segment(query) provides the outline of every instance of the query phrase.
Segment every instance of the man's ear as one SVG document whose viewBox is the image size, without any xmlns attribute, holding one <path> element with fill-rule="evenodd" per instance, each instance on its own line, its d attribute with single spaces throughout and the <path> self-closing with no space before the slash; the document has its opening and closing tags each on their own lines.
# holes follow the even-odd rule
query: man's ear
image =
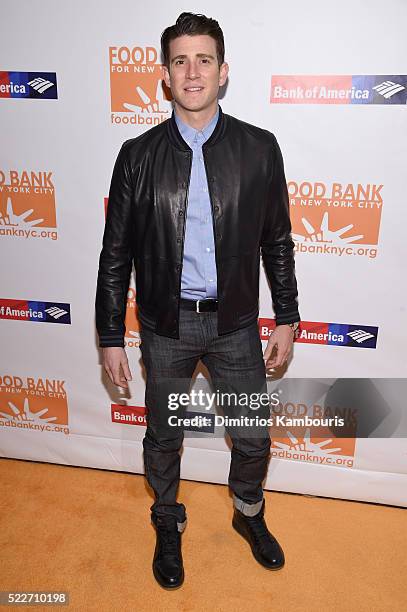
<svg viewBox="0 0 407 612">
<path fill-rule="evenodd" d="M 170 75 L 167 66 L 163 65 L 162 68 L 162 70 L 164 81 L 166 85 L 169 89 L 171 88 L 170 81 Z"/>
<path fill-rule="evenodd" d="M 229 71 L 229 66 L 225 61 L 220 67 L 219 82 L 219 86 L 223 86 L 225 83 L 227 79 Z"/>
</svg>

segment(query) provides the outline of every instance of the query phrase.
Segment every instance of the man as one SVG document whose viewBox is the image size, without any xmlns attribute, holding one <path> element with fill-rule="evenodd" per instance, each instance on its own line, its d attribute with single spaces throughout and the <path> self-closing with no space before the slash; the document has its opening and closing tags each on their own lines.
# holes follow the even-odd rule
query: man
<svg viewBox="0 0 407 612">
<path fill-rule="evenodd" d="M 219 88 L 227 81 L 228 65 L 224 60 L 224 39 L 218 22 L 201 15 L 182 13 L 174 26 L 168 27 L 161 36 L 164 79 L 173 96 L 174 110 L 170 119 L 123 144 L 113 171 L 102 251 L 100 257 L 96 301 L 96 322 L 104 366 L 112 382 L 126 389 L 131 375 L 124 347 L 126 295 L 133 260 L 136 272 L 136 291 L 141 330 L 141 353 L 146 372 L 147 430 L 143 441 L 145 473 L 156 499 L 151 509 L 157 540 L 153 563 L 154 576 L 163 588 L 177 588 L 185 580 L 180 539 L 186 524 L 186 506 L 176 501 L 180 472 L 180 450 L 183 440 L 183 428 L 168 425 L 168 391 L 187 388 L 199 359 L 206 365 L 217 388 L 264 388 L 266 371 L 286 362 L 299 318 L 287 189 L 281 152 L 274 134 L 225 114 L 218 103 Z M 284 552 L 265 524 L 262 482 L 266 475 L 271 441 L 267 428 L 259 427 L 254 434 L 242 435 L 232 428 L 227 429 L 233 442 L 229 479 L 234 505 L 233 527 L 249 542 L 256 560 L 268 569 L 280 569 L 284 563 Z M 257 327 L 260 251 L 270 283 L 277 325 L 263 354 Z"/>
</svg>

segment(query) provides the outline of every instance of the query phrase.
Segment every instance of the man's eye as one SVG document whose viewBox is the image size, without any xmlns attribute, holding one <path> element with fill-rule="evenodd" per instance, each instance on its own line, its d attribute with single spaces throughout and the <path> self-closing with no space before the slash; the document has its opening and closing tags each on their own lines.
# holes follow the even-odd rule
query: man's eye
<svg viewBox="0 0 407 612">
<path fill-rule="evenodd" d="M 175 63 L 176 64 L 182 63 L 184 61 L 182 60 L 176 60 Z"/>
</svg>

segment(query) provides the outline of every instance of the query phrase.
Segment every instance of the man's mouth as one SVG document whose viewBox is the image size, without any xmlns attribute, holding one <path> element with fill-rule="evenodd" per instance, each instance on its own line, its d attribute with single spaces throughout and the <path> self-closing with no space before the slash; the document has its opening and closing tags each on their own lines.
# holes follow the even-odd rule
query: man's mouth
<svg viewBox="0 0 407 612">
<path fill-rule="evenodd" d="M 196 86 L 194 87 L 190 87 L 184 88 L 185 91 L 189 93 L 193 93 L 202 91 L 203 89 L 203 87 L 200 87 Z"/>
</svg>

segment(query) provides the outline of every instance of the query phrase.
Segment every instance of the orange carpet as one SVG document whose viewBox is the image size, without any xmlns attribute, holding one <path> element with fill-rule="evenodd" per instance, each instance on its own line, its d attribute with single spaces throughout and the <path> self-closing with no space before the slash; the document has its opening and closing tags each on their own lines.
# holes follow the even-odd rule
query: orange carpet
<svg viewBox="0 0 407 612">
<path fill-rule="evenodd" d="M 37 610 L 113 611 L 170 611 L 320 612 L 395 612 L 407 610 L 407 513 L 401 508 L 291 494 L 266 492 L 266 517 L 269 528 L 282 544 L 286 557 L 286 565 L 281 571 L 271 572 L 261 567 L 253 558 L 249 546 L 231 527 L 232 503 L 227 486 L 181 481 L 179 498 L 187 507 L 188 525 L 183 535 L 185 582 L 180 589 L 170 592 L 162 589 L 154 580 L 151 569 L 155 538 L 149 508 L 153 501 L 143 476 L 125 473 L 3 458 L 0 464 L 1 506 L 2 526 L 0 531 L 1 559 L 0 590 L 69 591 L 70 603 L 68 607 L 36 606 Z"/>
</svg>

